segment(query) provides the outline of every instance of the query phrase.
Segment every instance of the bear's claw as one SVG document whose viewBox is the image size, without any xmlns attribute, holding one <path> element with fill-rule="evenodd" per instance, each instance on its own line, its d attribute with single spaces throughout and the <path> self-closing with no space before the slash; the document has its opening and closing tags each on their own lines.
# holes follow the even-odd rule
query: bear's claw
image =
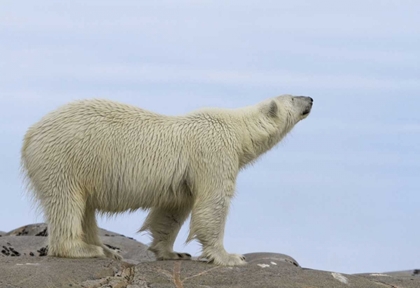
<svg viewBox="0 0 420 288">
<path fill-rule="evenodd" d="M 157 260 L 189 260 L 191 259 L 191 255 L 187 253 L 170 252 L 167 252 L 163 253 L 158 253 L 161 254 L 156 256 Z"/>
<path fill-rule="evenodd" d="M 116 252 L 109 248 L 105 246 L 102 246 L 103 249 L 106 257 L 109 258 L 117 260 L 121 260 L 124 258 Z"/>
<path fill-rule="evenodd" d="M 204 256 L 200 256 L 199 259 L 203 259 L 203 258 L 207 259 L 207 262 L 213 264 L 224 266 L 239 266 L 247 264 L 245 256 L 240 254 L 231 254 L 224 252 L 226 253 L 212 254 L 214 255 Z"/>
</svg>

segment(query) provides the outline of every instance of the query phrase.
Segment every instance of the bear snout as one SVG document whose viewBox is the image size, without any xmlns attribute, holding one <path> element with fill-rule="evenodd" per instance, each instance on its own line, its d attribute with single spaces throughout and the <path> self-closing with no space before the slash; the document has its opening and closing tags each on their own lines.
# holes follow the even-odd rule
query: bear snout
<svg viewBox="0 0 420 288">
<path fill-rule="evenodd" d="M 299 100 L 308 101 L 310 102 L 311 105 L 313 102 L 313 98 L 306 96 L 295 96 L 293 97 Z"/>
<path fill-rule="evenodd" d="M 311 109 L 313 105 L 313 98 L 306 96 L 296 96 L 294 97 L 297 101 L 298 99 L 298 106 L 299 104 L 302 108 L 302 116 L 307 116 L 311 111 Z"/>
</svg>

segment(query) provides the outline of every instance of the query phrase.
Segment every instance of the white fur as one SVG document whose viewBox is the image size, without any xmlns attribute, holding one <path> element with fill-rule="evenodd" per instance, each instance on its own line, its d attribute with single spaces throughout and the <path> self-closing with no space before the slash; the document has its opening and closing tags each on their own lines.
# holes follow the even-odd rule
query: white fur
<svg viewBox="0 0 420 288">
<path fill-rule="evenodd" d="M 190 254 L 173 252 L 173 244 L 182 224 L 191 213 L 191 223 L 188 241 L 195 238 L 202 244 L 203 256 L 219 265 L 239 265 L 245 263 L 243 255 L 228 254 L 223 247 L 224 228 L 230 202 L 235 190 L 235 182 L 239 170 L 275 145 L 303 118 L 302 112 L 312 107 L 311 98 L 285 95 L 273 98 L 253 106 L 237 109 L 205 109 L 181 116 L 164 116 L 135 107 L 106 100 L 82 100 L 65 105 L 47 115 L 27 131 L 22 149 L 22 166 L 31 189 L 42 207 L 49 226 L 49 255 L 61 257 L 121 257 L 103 245 L 98 236 L 95 211 L 112 214 L 140 209 L 151 209 L 141 230 L 149 230 L 153 239 L 150 249 L 160 259 L 189 259 Z"/>
</svg>

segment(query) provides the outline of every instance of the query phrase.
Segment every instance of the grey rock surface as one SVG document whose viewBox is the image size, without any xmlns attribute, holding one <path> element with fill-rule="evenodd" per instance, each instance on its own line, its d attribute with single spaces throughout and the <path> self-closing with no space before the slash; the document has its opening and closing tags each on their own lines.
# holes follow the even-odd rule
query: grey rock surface
<svg viewBox="0 0 420 288">
<path fill-rule="evenodd" d="M 255 253 L 245 254 L 248 264 L 240 267 L 222 267 L 196 260 L 190 261 L 156 261 L 152 254 L 146 250 L 147 246 L 125 236 L 101 229 L 100 234 L 104 242 L 112 248 L 118 251 L 124 257 L 124 261 L 118 261 L 110 259 L 68 259 L 49 257 L 44 257 L 48 230 L 46 225 L 42 223 L 24 226 L 4 234 L 0 239 L 0 287 L 11 288 L 59 287 L 112 288 L 150 288 L 173 287 L 177 288 L 198 287 L 231 288 L 276 287 L 298 287 L 303 288 L 328 287 L 335 287 L 382 288 L 386 287 L 403 288 L 420 288 L 420 270 L 412 270 L 382 273 L 370 273 L 350 275 L 340 273 L 302 268 L 296 260 L 287 255 L 274 253 Z"/>
<path fill-rule="evenodd" d="M 246 259 L 248 263 L 253 262 L 257 260 L 260 261 L 264 260 L 279 261 L 291 264 L 297 267 L 301 267 L 300 266 L 297 261 L 293 258 L 287 255 L 278 253 L 262 252 L 258 252 L 260 253 L 250 253 L 246 254 Z"/>
<path fill-rule="evenodd" d="M 387 274 L 391 276 L 403 276 L 401 277 L 410 276 L 416 276 L 420 277 L 420 269 L 415 269 L 413 270 L 398 271 L 392 272 L 388 272 L 384 273 Z"/>
<path fill-rule="evenodd" d="M 115 261 L 108 259 L 68 259 L 48 257 L 25 257 L 8 257 L 0 258 L 0 287 L 5 288 L 15 288 L 20 287 L 24 288 L 83 287 L 126 287 L 130 279 L 125 277 L 130 270 L 131 264 Z M 111 282 L 113 286 L 106 286 Z"/>
<path fill-rule="evenodd" d="M 44 237 L 28 236 L 24 237 L 8 236 L 0 237 L 0 258 L 10 256 L 10 257 L 29 256 L 33 257 L 36 256 L 46 256 L 47 251 L 46 248 L 46 238 Z"/>
<path fill-rule="evenodd" d="M 208 264 L 196 261 L 171 261 L 142 263 L 135 266 L 132 284 L 146 287 L 167 288 L 171 287 L 182 288 L 214 287 L 224 288 L 291 287 L 305 287 L 309 288 L 320 287 L 332 287 L 336 288 L 345 287 L 372 288 L 391 287 L 373 279 L 355 275 L 350 275 L 333 272 L 314 270 L 302 268 L 285 260 L 281 254 L 275 254 L 267 255 L 267 253 L 257 253 L 253 254 L 245 254 L 248 260 L 248 265 L 237 267 L 222 267 Z M 410 280 L 410 284 L 415 282 Z M 420 280 L 417 284 L 420 285 Z"/>
<path fill-rule="evenodd" d="M 381 273 L 370 273 L 358 274 L 359 276 L 369 280 L 373 282 L 380 283 L 387 285 L 383 287 L 406 288 L 420 288 L 420 269 L 415 269 L 413 270 L 400 271 Z"/>
<path fill-rule="evenodd" d="M 4 236 L 46 236 L 48 235 L 47 230 L 47 225 L 44 223 L 35 223 L 37 224 L 32 224 L 23 226 L 15 229 L 7 233 L 6 232 Z"/>
<path fill-rule="evenodd" d="M 46 256 L 47 250 L 47 241 L 48 231 L 46 223 L 39 223 L 24 226 L 13 230 L 3 235 L 0 239 L 0 247 L 2 247 L 0 257 L 9 256 L 15 257 L 22 256 Z M 128 262 L 135 264 L 148 261 L 155 261 L 154 254 L 147 250 L 147 246 L 133 239 L 101 228 L 99 232 L 102 242 L 110 248 L 115 250 Z"/>
</svg>

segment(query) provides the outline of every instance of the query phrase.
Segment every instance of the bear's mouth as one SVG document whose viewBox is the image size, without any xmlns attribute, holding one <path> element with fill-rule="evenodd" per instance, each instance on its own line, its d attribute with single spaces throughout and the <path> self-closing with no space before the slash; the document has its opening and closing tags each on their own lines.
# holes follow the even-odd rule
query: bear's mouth
<svg viewBox="0 0 420 288">
<path fill-rule="evenodd" d="M 309 108 L 305 109 L 302 113 L 302 116 L 305 116 L 309 114 L 311 110 L 311 108 Z"/>
</svg>

